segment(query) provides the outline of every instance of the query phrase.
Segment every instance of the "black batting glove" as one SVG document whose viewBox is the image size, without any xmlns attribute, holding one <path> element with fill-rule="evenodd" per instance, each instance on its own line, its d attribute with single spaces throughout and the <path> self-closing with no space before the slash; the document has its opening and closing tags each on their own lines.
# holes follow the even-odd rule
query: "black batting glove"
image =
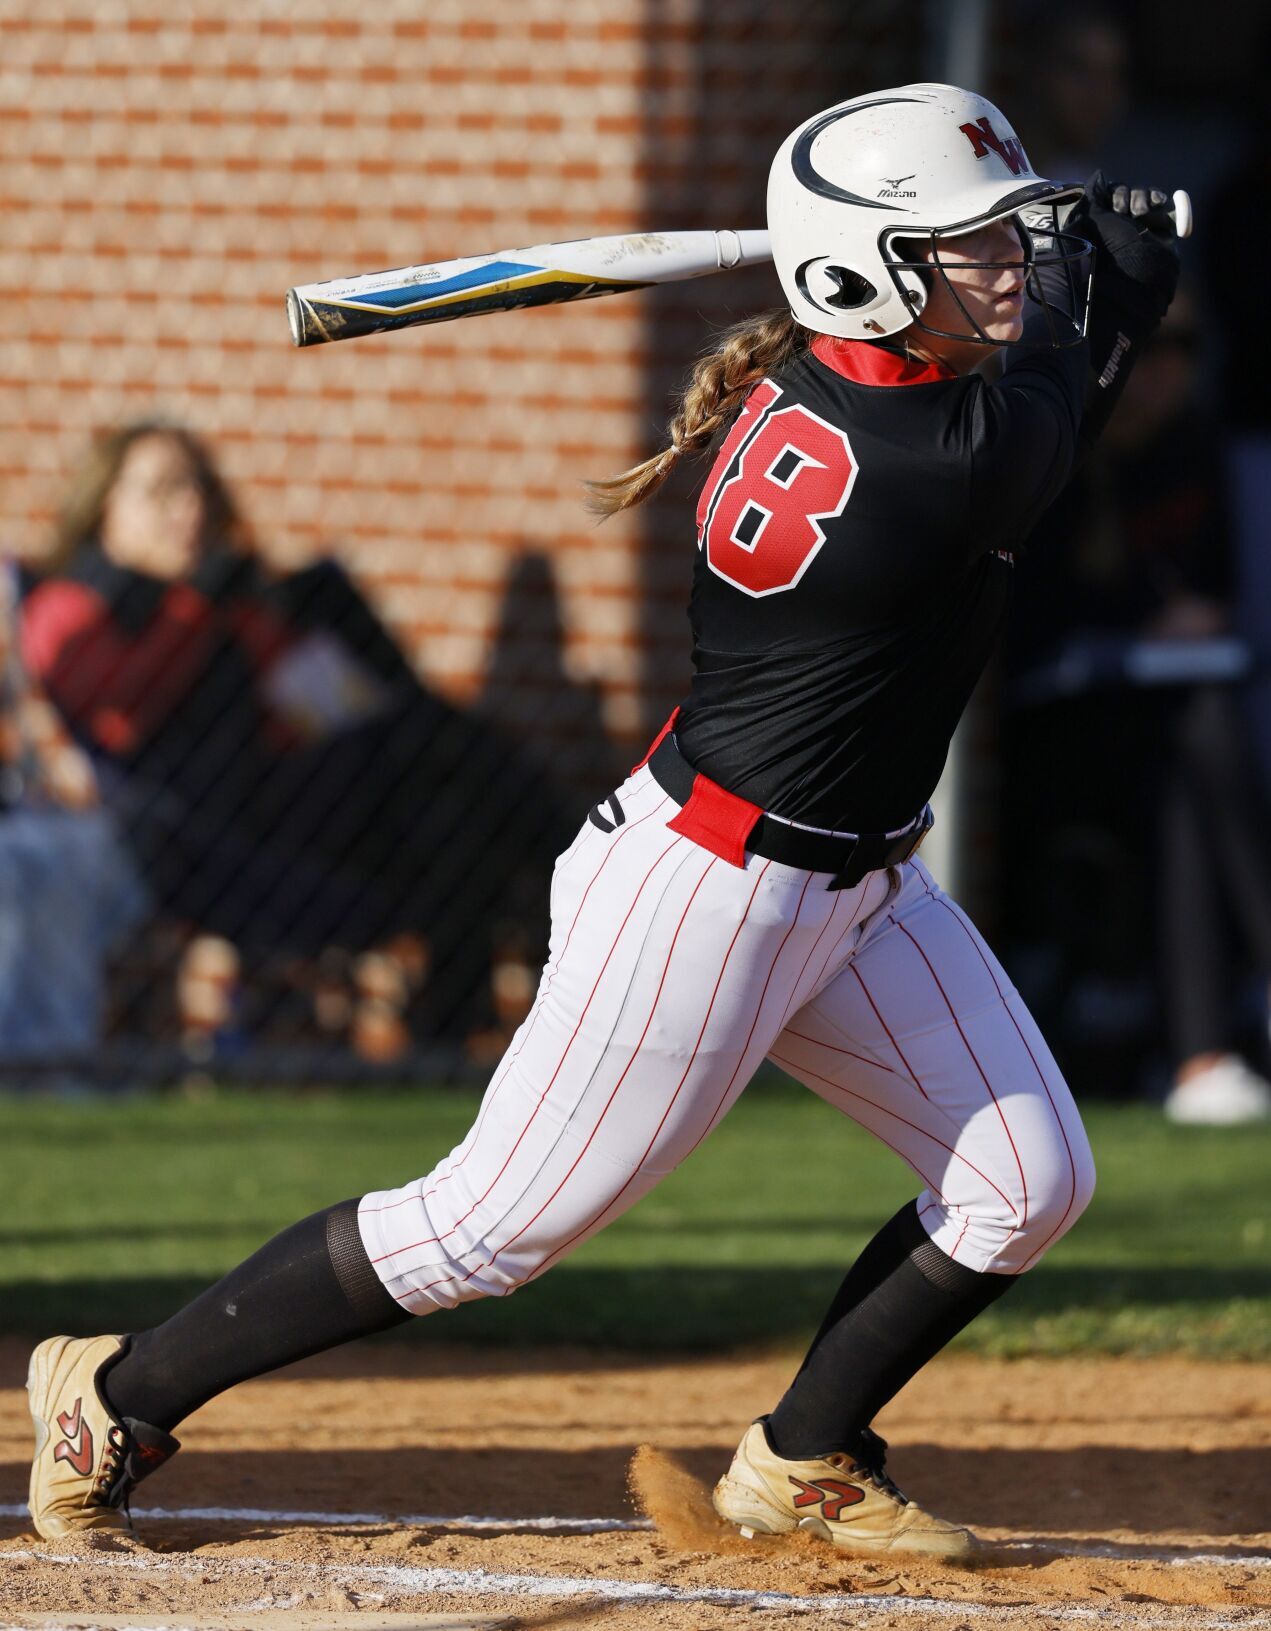
<svg viewBox="0 0 1271 1631">
<path fill-rule="evenodd" d="M 1176 235 L 1169 211 L 1170 196 L 1159 190 L 1107 182 L 1099 170 L 1085 183 L 1085 195 L 1071 211 L 1066 228 L 1089 238 L 1096 248 L 1095 301 L 1105 292 L 1115 306 L 1132 308 L 1155 325 L 1166 312 L 1176 290 L 1180 269 Z"/>
<path fill-rule="evenodd" d="M 1085 195 L 1070 213 L 1065 228 L 1091 240 L 1097 252 L 1086 331 L 1091 365 L 1080 436 L 1082 450 L 1088 450 L 1102 430 L 1146 341 L 1167 311 L 1176 289 L 1179 275 L 1177 240 L 1166 194 L 1153 189 L 1109 184 L 1099 171 L 1085 185 Z"/>
<path fill-rule="evenodd" d="M 1173 234 L 1173 222 L 1169 208 L 1171 201 L 1170 196 L 1156 189 L 1134 188 L 1121 184 L 1111 188 L 1111 206 L 1114 213 L 1123 217 L 1128 215 L 1159 234 L 1167 237 Z"/>
</svg>

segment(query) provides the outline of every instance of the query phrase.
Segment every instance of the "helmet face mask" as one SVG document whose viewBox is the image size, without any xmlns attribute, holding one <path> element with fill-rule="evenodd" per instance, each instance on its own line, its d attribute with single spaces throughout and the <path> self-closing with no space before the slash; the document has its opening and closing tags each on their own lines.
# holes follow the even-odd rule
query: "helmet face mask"
<svg viewBox="0 0 1271 1631">
<path fill-rule="evenodd" d="M 805 328 L 837 337 L 879 340 L 911 327 L 941 338 L 994 347 L 1026 342 L 993 338 L 958 293 L 959 275 L 1025 264 L 1025 294 L 1046 315 L 1045 337 L 1054 347 L 1078 344 L 1084 334 L 1092 252 L 1086 241 L 1062 230 L 1061 211 L 1082 193 L 1035 176 L 1020 142 L 999 110 L 976 94 L 939 84 L 916 84 L 853 99 L 809 119 L 786 139 L 773 162 L 768 191 L 768 218 L 774 261 L 793 314 Z M 949 242 L 1005 219 L 1016 227 L 1022 261 L 969 261 L 948 255 Z M 923 317 L 938 289 L 944 323 Z M 945 326 L 950 312 L 962 314 L 956 327 Z M 1026 344 L 1039 343 L 1034 324 Z"/>
<path fill-rule="evenodd" d="M 1058 349 L 1079 344 L 1086 333 L 1092 253 L 1089 241 L 1061 229 L 1059 201 L 1051 200 L 1029 212 L 1029 226 L 1015 212 L 950 230 L 883 232 L 879 248 L 897 289 L 911 311 L 911 325 L 928 335 L 998 348 L 1037 343 L 1035 336 L 1004 339 L 990 336 L 965 303 L 949 273 L 1024 267 L 1024 295 L 1045 314 L 1050 347 Z M 993 220 L 1009 220 L 1021 244 L 1019 261 L 996 260 L 944 262 L 940 253 L 942 240 L 956 239 L 991 224 Z M 939 278 L 966 325 L 961 331 L 937 327 L 925 320 L 932 280 Z M 912 278 L 916 277 L 927 286 L 921 294 L 913 291 Z"/>
</svg>

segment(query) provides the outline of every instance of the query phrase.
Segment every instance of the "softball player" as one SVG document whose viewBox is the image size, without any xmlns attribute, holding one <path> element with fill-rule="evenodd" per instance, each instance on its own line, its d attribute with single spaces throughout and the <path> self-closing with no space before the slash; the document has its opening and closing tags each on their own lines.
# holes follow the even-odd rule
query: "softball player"
<svg viewBox="0 0 1271 1631">
<path fill-rule="evenodd" d="M 1177 262 L 1163 194 L 1059 187 L 1036 176 L 1004 115 L 980 97 L 943 85 L 915 85 L 851 100 L 801 125 L 776 154 L 768 194 L 773 253 L 790 309 L 734 330 L 696 369 L 659 456 L 594 490 L 603 511 L 639 503 L 681 458 L 721 444 L 700 496 L 691 609 L 696 677 L 647 759 L 587 819 L 553 875 L 551 949 L 535 1002 L 493 1078 L 469 1136 L 426 1177 L 329 1208 L 293 1226 L 161 1326 L 125 1338 L 51 1339 L 35 1350 L 28 1383 L 37 1439 L 30 1508 L 41 1535 L 124 1524 L 128 1492 L 178 1448 L 171 1429 L 204 1401 L 238 1381 L 406 1318 L 517 1290 L 630 1206 L 702 1143 L 767 1056 L 906 1159 L 923 1187 L 851 1267 L 788 1393 L 748 1430 L 715 1495 L 719 1513 L 748 1532 L 807 1528 L 849 1550 L 966 1554 L 972 1535 L 907 1500 L 888 1477 L 872 1418 L 903 1383 L 1073 1225 L 1092 1193 L 1092 1160 L 1077 1112 L 1048 1050 L 992 952 L 915 856 L 952 732 L 1003 624 L 1015 551 L 1103 423 L 1138 346 L 1170 303 Z M 1090 243 L 1100 259 L 1089 299 Z"/>
</svg>

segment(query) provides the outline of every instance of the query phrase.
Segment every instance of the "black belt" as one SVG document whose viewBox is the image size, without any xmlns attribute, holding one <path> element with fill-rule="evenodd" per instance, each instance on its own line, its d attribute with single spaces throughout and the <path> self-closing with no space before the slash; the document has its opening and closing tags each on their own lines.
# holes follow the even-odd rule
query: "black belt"
<svg viewBox="0 0 1271 1631">
<path fill-rule="evenodd" d="M 896 837 L 883 834 L 833 835 L 792 826 L 760 811 L 745 839 L 745 849 L 770 860 L 804 870 L 834 874 L 827 888 L 834 890 L 855 887 L 872 871 L 903 863 L 913 855 L 934 823 L 933 813 L 927 805 L 915 826 Z M 689 802 L 698 773 L 680 753 L 671 734 L 666 735 L 648 759 L 649 770 L 663 790 L 682 807 Z"/>
</svg>

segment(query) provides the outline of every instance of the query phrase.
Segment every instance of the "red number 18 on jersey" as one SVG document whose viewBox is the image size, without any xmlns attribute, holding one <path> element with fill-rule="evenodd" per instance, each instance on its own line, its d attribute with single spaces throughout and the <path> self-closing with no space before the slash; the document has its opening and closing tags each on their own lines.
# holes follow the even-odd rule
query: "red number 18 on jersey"
<svg viewBox="0 0 1271 1631">
<path fill-rule="evenodd" d="M 704 548 L 711 571 L 755 599 L 795 587 L 826 538 L 819 522 L 839 515 L 847 503 L 858 469 L 847 435 L 799 404 L 779 408 L 781 388 L 765 379 L 751 393 L 722 446 L 701 495 L 697 510 L 698 548 Z"/>
</svg>

